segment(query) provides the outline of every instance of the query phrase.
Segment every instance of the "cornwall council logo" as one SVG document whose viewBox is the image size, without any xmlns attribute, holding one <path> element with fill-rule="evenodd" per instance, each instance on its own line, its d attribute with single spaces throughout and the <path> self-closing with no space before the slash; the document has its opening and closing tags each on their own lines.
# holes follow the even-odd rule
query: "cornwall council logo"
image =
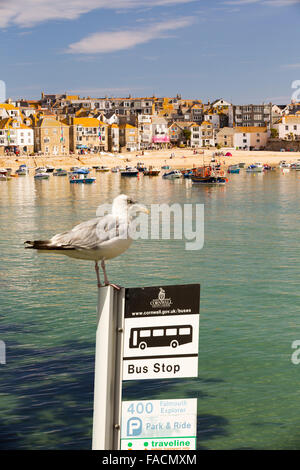
<svg viewBox="0 0 300 470">
<path fill-rule="evenodd" d="M 150 304 L 153 308 L 162 307 L 170 307 L 172 304 L 172 300 L 169 298 L 164 297 L 166 296 L 165 290 L 162 288 L 161 287 L 159 291 L 158 297 L 157 299 L 153 299 L 150 303 Z"/>
</svg>

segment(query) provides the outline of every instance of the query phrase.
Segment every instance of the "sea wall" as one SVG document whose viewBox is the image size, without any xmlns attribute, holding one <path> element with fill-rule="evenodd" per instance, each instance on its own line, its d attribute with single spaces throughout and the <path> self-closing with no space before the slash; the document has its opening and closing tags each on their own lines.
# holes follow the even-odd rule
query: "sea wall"
<svg viewBox="0 0 300 470">
<path fill-rule="evenodd" d="M 275 151 L 280 151 L 282 148 L 286 151 L 300 151 L 300 140 L 293 141 L 277 139 L 269 139 L 268 144 L 267 142 L 266 150 Z"/>
</svg>

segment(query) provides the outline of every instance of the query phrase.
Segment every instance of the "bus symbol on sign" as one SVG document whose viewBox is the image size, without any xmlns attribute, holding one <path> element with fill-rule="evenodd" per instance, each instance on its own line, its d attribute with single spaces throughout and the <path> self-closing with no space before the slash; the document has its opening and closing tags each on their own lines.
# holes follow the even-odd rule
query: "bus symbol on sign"
<svg viewBox="0 0 300 470">
<path fill-rule="evenodd" d="M 153 327 L 131 328 L 129 342 L 129 348 L 140 348 L 142 351 L 148 347 L 169 347 L 176 348 L 180 345 L 192 343 L 193 339 L 193 329 L 191 325 L 177 325 L 171 326 L 157 327 Z"/>
</svg>

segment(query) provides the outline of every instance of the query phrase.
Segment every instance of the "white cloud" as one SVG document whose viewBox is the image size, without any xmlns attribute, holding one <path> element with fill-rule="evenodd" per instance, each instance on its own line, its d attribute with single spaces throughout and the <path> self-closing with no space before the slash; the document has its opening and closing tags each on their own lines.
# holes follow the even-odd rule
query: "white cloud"
<svg viewBox="0 0 300 470">
<path fill-rule="evenodd" d="M 153 24 L 143 28 L 121 31 L 103 32 L 95 33 L 86 37 L 79 41 L 70 45 L 66 52 L 77 54 L 87 54 L 108 53 L 131 48 L 139 44 L 143 44 L 155 39 L 166 37 L 166 32 L 189 26 L 193 23 L 193 18 L 189 17 L 171 20 Z"/>
<path fill-rule="evenodd" d="M 4 28 L 13 25 L 24 27 L 28 27 L 50 20 L 71 20 L 79 18 L 82 15 L 98 9 L 126 9 L 149 6 L 153 7 L 189 3 L 197 0 L 84 0 L 15 0 L 9 2 L 6 0 L 0 0 L 0 28 Z"/>
</svg>

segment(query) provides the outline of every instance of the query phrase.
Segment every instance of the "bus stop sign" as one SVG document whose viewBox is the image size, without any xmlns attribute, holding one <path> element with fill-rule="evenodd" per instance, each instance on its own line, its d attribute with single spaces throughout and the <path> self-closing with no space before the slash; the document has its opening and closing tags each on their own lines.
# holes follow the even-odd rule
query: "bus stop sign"
<svg viewBox="0 0 300 470">
<path fill-rule="evenodd" d="M 125 326 L 123 360 L 123 380 L 132 380 L 194 377 L 198 377 L 198 354 L 199 332 L 200 302 L 200 284 L 164 286 L 126 289 L 125 298 Z"/>
</svg>

